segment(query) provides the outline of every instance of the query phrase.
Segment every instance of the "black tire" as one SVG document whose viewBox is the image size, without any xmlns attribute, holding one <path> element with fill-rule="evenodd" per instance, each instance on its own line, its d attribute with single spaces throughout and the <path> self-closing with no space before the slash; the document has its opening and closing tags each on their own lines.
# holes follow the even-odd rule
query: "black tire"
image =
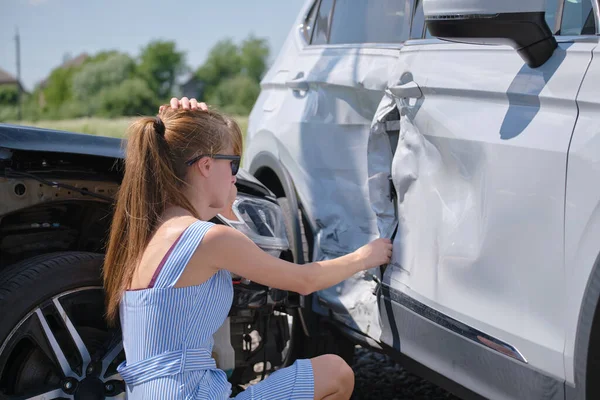
<svg viewBox="0 0 600 400">
<path fill-rule="evenodd" d="M 120 335 L 114 340 L 119 331 L 107 327 L 104 317 L 104 292 L 102 288 L 101 270 L 104 258 L 102 254 L 82 252 L 62 252 L 37 256 L 12 265 L 0 273 L 0 313 L 2 320 L 0 327 L 0 399 L 4 394 L 17 395 L 44 393 L 66 387 L 73 393 L 86 385 L 80 384 L 81 379 L 92 376 L 100 370 L 105 371 L 98 390 L 103 390 L 104 383 L 111 385 L 105 377 L 114 375 L 118 357 L 111 358 L 109 367 L 96 368 L 97 363 L 110 349 L 120 355 Z M 59 347 L 67 359 L 70 369 L 82 377 L 78 380 L 68 381 L 54 351 L 55 347 Z M 89 354 L 91 362 L 84 365 L 73 339 L 78 335 Z M 73 324 L 77 335 L 73 336 L 66 323 L 61 316 Z M 118 386 L 117 391 L 124 388 L 117 382 L 111 382 L 113 387 Z M 58 341 L 54 348 L 50 336 Z M 46 398 L 55 398 L 54 394 Z M 47 325 L 43 326 L 42 319 Z M 28 342 L 27 337 L 33 338 Z"/>
<path fill-rule="evenodd" d="M 15 264 L 0 273 L 0 313 L 4 322 L 0 325 L 0 343 L 2 343 L 15 324 L 40 303 L 62 292 L 86 286 L 102 286 L 101 271 L 103 260 L 103 255 L 94 253 L 76 252 L 67 252 L 63 253 L 52 253 L 34 257 Z"/>
<path fill-rule="evenodd" d="M 334 326 L 323 318 L 311 312 L 296 310 L 293 315 L 294 321 L 292 327 L 290 351 L 289 355 L 286 360 L 285 365 L 291 365 L 296 359 L 303 358 L 311 358 L 326 354 L 336 354 L 345 360 L 350 366 L 353 362 L 355 345 Z M 289 239 L 293 237 L 293 232 L 291 228 L 291 221 L 295 213 L 291 209 L 287 198 L 283 197 L 277 199 L 284 215 L 284 221 Z M 300 226 L 304 256 L 305 262 L 310 262 L 308 243 L 300 209 L 296 211 L 300 222 Z M 305 319 L 309 319 L 310 324 L 318 327 L 312 331 L 319 333 L 317 335 L 307 336 L 299 320 L 299 312 L 303 312 Z M 313 295 L 308 295 L 305 300 L 305 307 L 310 307 Z"/>
</svg>

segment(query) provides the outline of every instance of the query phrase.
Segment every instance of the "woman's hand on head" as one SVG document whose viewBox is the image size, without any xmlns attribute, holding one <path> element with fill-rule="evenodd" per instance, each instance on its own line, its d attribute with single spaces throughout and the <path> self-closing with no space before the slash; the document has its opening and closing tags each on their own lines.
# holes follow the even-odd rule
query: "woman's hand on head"
<svg viewBox="0 0 600 400">
<path fill-rule="evenodd" d="M 203 102 L 198 102 L 195 98 L 189 99 L 187 97 L 183 97 L 180 99 L 173 97 L 170 101 L 170 105 L 161 105 L 159 109 L 159 114 L 165 109 L 170 106 L 172 109 L 176 109 L 181 108 L 185 110 L 197 110 L 208 111 L 208 106 Z"/>
</svg>

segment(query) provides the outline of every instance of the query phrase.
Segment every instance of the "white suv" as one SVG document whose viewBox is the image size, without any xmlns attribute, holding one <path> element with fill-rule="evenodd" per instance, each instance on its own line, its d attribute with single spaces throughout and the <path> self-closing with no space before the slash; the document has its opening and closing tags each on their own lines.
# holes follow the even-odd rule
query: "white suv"
<svg viewBox="0 0 600 400">
<path fill-rule="evenodd" d="M 600 380 L 595 376 L 600 367 L 600 311 L 596 317 L 600 288 L 600 121 L 600 65 L 597 30 L 600 12 L 597 0 L 427 0 L 391 1 L 308 0 L 282 51 L 262 83 L 263 90 L 251 114 L 244 165 L 291 209 L 288 222 L 298 262 L 309 258 L 315 260 L 346 254 L 377 236 L 393 237 L 395 249 L 392 263 L 315 294 L 305 306 L 333 322 L 356 342 L 380 349 L 420 367 L 428 376 L 464 397 L 482 396 L 494 399 L 600 399 Z M 314 335 L 308 323 L 304 332 Z"/>
</svg>

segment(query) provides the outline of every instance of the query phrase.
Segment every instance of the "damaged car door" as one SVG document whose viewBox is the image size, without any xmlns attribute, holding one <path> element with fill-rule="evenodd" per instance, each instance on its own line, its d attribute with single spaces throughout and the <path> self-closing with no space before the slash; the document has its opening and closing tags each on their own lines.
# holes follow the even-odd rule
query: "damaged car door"
<svg viewBox="0 0 600 400">
<path fill-rule="evenodd" d="M 260 162 L 260 155 L 271 149 L 289 173 L 315 239 L 313 261 L 322 260 L 350 253 L 376 237 L 375 218 L 369 206 L 366 185 L 367 172 L 365 154 L 370 122 L 387 83 L 387 77 L 404 40 L 408 39 L 413 1 L 373 0 L 356 2 L 351 0 L 323 0 L 310 3 L 302 35 L 291 35 L 298 40 L 282 54 L 263 83 L 264 90 L 252 113 L 261 113 L 260 128 L 250 125 L 246 160 L 252 160 L 252 171 Z M 361 279 L 352 279 L 316 294 L 311 305 L 314 311 L 326 316 L 332 314 L 346 325 L 370 334 L 377 324 L 375 296 L 361 285 L 368 282 Z"/>
<path fill-rule="evenodd" d="M 414 1 L 376 0 L 358 2 L 350 0 L 335 0 L 327 42 L 309 76 L 314 91 L 308 95 L 306 111 L 312 115 L 304 119 L 301 143 L 310 143 L 310 152 L 305 153 L 303 165 L 309 178 L 295 181 L 301 195 L 310 193 L 310 198 L 319 203 L 314 209 L 316 260 L 332 258 L 349 253 L 375 237 L 375 218 L 369 206 L 366 183 L 367 171 L 365 157 L 370 122 L 387 83 L 387 78 L 403 42 L 409 38 Z M 374 346 L 373 338 L 379 338 L 380 330 L 376 298 L 373 294 L 374 284 L 368 276 L 359 274 L 331 287 L 318 292 L 314 298 L 313 311 L 329 316 L 351 328 L 348 332 L 357 331 L 366 336 L 362 338 Z M 319 143 L 319 148 L 315 150 L 315 143 Z"/>
<path fill-rule="evenodd" d="M 381 341 L 432 369 L 480 393 L 497 398 L 542 398 L 537 391 L 566 378 L 563 357 L 565 338 L 562 309 L 565 301 L 563 240 L 564 236 L 565 180 L 569 145 L 578 114 L 577 94 L 597 42 L 585 36 L 585 25 L 573 36 L 560 35 L 562 15 L 555 11 L 577 6 L 582 25 L 593 10 L 590 0 L 574 2 L 546 2 L 546 19 L 558 45 L 549 59 L 540 66 L 530 67 L 522 55 L 507 45 L 464 44 L 432 39 L 408 41 L 400 52 L 395 71 L 372 125 L 368 156 L 370 197 L 381 235 L 394 235 L 394 251 L 391 264 L 373 273 L 381 273 L 380 307 L 382 326 Z"/>
</svg>

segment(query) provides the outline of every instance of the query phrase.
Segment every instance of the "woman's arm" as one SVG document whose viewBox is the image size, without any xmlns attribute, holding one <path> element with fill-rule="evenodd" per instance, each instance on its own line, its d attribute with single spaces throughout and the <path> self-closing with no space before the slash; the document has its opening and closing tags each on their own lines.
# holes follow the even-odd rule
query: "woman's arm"
<svg viewBox="0 0 600 400">
<path fill-rule="evenodd" d="M 391 241 L 387 239 L 378 239 L 347 255 L 331 260 L 322 261 L 301 265 L 288 262 L 272 256 L 262 250 L 243 234 L 232 228 L 220 225 L 216 225 L 207 232 L 197 251 L 203 261 L 215 268 L 224 269 L 251 280 L 267 286 L 297 292 L 304 295 L 332 286 L 360 271 L 389 263 L 391 257 L 392 247 Z"/>
</svg>

